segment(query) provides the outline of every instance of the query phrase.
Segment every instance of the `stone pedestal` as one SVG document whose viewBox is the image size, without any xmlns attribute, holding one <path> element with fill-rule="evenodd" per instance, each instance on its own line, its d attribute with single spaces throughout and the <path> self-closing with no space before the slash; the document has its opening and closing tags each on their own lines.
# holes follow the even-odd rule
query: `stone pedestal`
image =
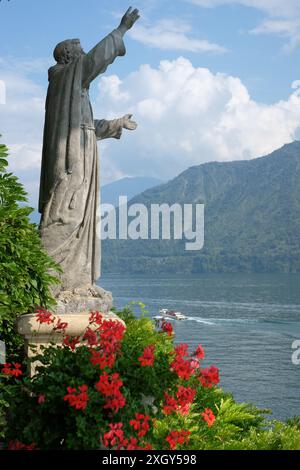
<svg viewBox="0 0 300 470">
<path fill-rule="evenodd" d="M 17 324 L 18 331 L 25 339 L 26 352 L 29 359 L 39 354 L 43 352 L 43 347 L 47 347 L 51 345 L 62 345 L 64 336 L 67 335 L 73 337 L 77 337 L 81 338 L 85 332 L 87 327 L 95 330 L 98 326 L 89 323 L 90 310 L 85 312 L 77 313 L 63 313 L 58 315 L 54 314 L 54 323 L 49 324 L 45 323 L 40 324 L 37 320 L 36 314 L 27 314 L 20 317 Z M 115 313 L 111 312 L 106 313 L 100 312 L 105 320 L 112 320 L 124 323 Z M 69 324 L 64 331 L 65 332 L 54 330 L 54 325 L 59 318 L 61 322 Z M 29 372 L 30 376 L 34 375 L 38 362 L 31 362 Z"/>
<path fill-rule="evenodd" d="M 85 286 L 80 288 L 76 288 L 71 290 L 58 290 L 53 292 L 57 305 L 52 308 L 53 312 L 59 315 L 64 314 L 75 314 L 85 312 L 98 311 L 107 314 L 112 307 L 113 300 L 111 292 L 107 291 L 100 287 L 96 286 Z"/>
</svg>

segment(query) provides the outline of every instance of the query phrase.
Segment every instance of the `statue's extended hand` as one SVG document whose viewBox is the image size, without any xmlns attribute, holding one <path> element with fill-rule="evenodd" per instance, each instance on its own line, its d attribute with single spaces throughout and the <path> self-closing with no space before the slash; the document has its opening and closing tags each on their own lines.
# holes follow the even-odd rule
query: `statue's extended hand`
<svg viewBox="0 0 300 470">
<path fill-rule="evenodd" d="M 127 31 L 132 28 L 132 27 L 136 21 L 140 18 L 138 9 L 134 9 L 132 12 L 132 7 L 130 7 L 126 12 L 121 21 L 119 28 L 120 29 L 124 31 Z"/>
<path fill-rule="evenodd" d="M 135 130 L 137 128 L 137 124 L 136 122 L 131 120 L 132 116 L 132 114 L 126 114 L 122 119 L 123 128 L 130 130 Z"/>
</svg>

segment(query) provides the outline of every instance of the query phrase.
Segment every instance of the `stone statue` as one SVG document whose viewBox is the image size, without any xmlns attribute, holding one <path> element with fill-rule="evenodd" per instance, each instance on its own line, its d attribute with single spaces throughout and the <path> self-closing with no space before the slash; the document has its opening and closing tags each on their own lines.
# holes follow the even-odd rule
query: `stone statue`
<svg viewBox="0 0 300 470">
<path fill-rule="evenodd" d="M 46 103 L 46 110 L 40 185 L 39 210 L 41 214 L 40 232 L 44 248 L 62 268 L 60 293 L 56 292 L 58 302 L 65 306 L 60 311 L 72 311 L 84 308 L 89 309 L 100 309 L 103 300 L 103 309 L 109 310 L 111 303 L 111 295 L 94 284 L 100 275 L 101 249 L 99 226 L 100 222 L 99 205 L 100 206 L 97 141 L 108 138 L 120 139 L 123 129 L 135 130 L 137 126 L 129 114 L 119 119 L 111 120 L 94 120 L 89 95 L 90 84 L 99 74 L 104 73 L 109 65 L 119 56 L 124 56 L 126 52 L 123 37 L 139 18 L 139 11 L 129 8 L 123 17 L 119 26 L 99 43 L 89 53 L 84 53 L 78 39 L 68 40 L 59 43 L 54 50 L 54 57 L 58 64 L 49 69 L 49 84 Z M 89 296 L 90 303 L 86 307 L 85 299 L 82 306 L 78 304 L 82 296 Z M 73 303 L 75 294 L 77 301 Z"/>
</svg>

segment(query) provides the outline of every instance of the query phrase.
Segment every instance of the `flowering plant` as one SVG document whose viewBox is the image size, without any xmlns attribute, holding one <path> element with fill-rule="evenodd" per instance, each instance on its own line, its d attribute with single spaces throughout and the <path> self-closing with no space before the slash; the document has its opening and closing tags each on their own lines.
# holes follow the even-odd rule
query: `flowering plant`
<svg viewBox="0 0 300 470">
<path fill-rule="evenodd" d="M 171 324 L 162 323 L 157 329 L 151 320 L 146 318 L 135 319 L 126 308 L 120 315 L 126 322 L 126 329 L 122 323 L 104 319 L 100 312 L 91 312 L 89 326 L 81 338 L 65 337 L 61 347 L 49 347 L 40 355 L 35 357 L 41 364 L 35 377 L 27 377 L 18 364 L 5 364 L 2 368 L 2 389 L 9 406 L 5 444 L 9 449 L 126 449 L 209 449 L 246 448 L 257 439 L 257 446 L 266 432 L 264 419 L 260 411 L 249 405 L 235 403 L 232 397 L 218 388 L 220 370 L 215 366 L 203 367 L 204 349 L 200 344 L 192 353 L 185 344 L 174 345 L 174 336 Z M 53 324 L 53 329 L 64 329 L 68 326 L 59 320 L 55 323 L 50 312 L 38 311 L 36 320 L 41 323 Z M 294 426 L 295 431 L 300 443 L 300 431 Z M 265 448 L 269 448 L 269 441 L 265 438 Z"/>
</svg>

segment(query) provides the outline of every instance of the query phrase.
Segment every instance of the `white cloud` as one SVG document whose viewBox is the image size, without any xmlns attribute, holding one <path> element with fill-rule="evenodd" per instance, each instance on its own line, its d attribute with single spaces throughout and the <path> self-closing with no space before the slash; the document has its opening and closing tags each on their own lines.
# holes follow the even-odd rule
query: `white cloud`
<svg viewBox="0 0 300 470">
<path fill-rule="evenodd" d="M 272 16 L 277 17 L 275 16 L 292 17 L 295 13 L 299 15 L 300 7 L 298 0 L 237 0 L 187 0 L 191 3 L 205 7 L 213 7 L 226 4 L 238 4 L 259 9 L 267 13 Z"/>
<path fill-rule="evenodd" d="M 230 4 L 237 4 L 258 9 L 262 11 L 267 15 L 266 19 L 250 32 L 254 34 L 273 34 L 281 36 L 287 39 L 287 42 L 284 47 L 285 52 L 289 52 L 300 44 L 300 0 L 217 0 L 184 0 L 203 7 L 213 7 Z"/>
<path fill-rule="evenodd" d="M 163 60 L 157 69 L 145 64 L 122 80 L 116 75 L 103 77 L 98 81 L 99 95 L 94 107 L 95 118 L 115 118 L 131 112 L 139 125 L 135 132 L 124 131 L 121 141 L 115 139 L 100 142 L 102 184 L 126 176 L 148 175 L 167 180 L 188 167 L 212 160 L 225 161 L 255 157 L 269 153 L 282 145 L 299 137 L 300 109 L 299 82 L 295 81 L 289 98 L 270 105 L 265 105 L 252 100 L 246 87 L 239 78 L 223 74 L 214 74 L 206 68 L 196 68 L 187 59 L 179 58 L 173 61 Z M 1 72 L 7 88 L 7 105 L 0 105 L 0 114 L 2 141 L 9 145 L 12 154 L 11 169 L 20 176 L 31 194 L 32 204 L 36 206 L 38 190 L 44 116 L 44 106 L 46 87 L 40 86 L 20 73 L 6 69 L 5 77 Z"/>
<path fill-rule="evenodd" d="M 30 195 L 31 203 L 36 205 L 37 196 L 39 183 L 38 178 L 41 156 L 44 115 L 44 106 L 46 90 L 43 86 L 39 85 L 27 76 L 30 70 L 30 62 L 32 65 L 31 73 L 38 73 L 42 70 L 47 71 L 47 60 L 39 59 L 25 61 L 0 58 L 0 78 L 5 82 L 6 90 L 6 104 L 0 106 L 0 132 L 2 135 L 1 142 L 6 144 L 9 148 L 10 154 L 9 163 L 10 161 L 9 169 L 20 177 Z"/>
<path fill-rule="evenodd" d="M 164 19 L 152 26 L 148 26 L 136 24 L 134 28 L 128 33 L 132 38 L 146 45 L 164 50 L 171 50 L 197 52 L 209 52 L 222 53 L 227 52 L 225 48 L 219 45 L 203 39 L 198 39 L 190 37 L 189 34 L 192 28 L 187 23 L 180 20 L 168 20 Z"/>
<path fill-rule="evenodd" d="M 261 104 L 252 100 L 246 87 L 239 78 L 223 74 L 214 74 L 204 68 L 195 68 L 188 59 L 180 58 L 173 61 L 162 61 L 157 69 L 145 64 L 122 81 L 115 76 L 107 77 L 99 82 L 99 99 L 95 108 L 95 115 L 114 117 L 120 116 L 128 112 L 132 113 L 139 126 L 135 132 L 124 131 L 122 142 L 107 142 L 102 163 L 105 173 L 111 164 L 122 173 L 130 173 L 134 175 L 149 175 L 167 179 L 190 166 L 213 160 L 226 161 L 252 158 L 267 154 L 286 143 L 290 142 L 299 137 L 300 107 L 299 84 L 294 83 L 295 89 L 287 100 L 270 105 Z M 127 98 L 123 100 L 117 99 L 120 95 Z"/>
</svg>

